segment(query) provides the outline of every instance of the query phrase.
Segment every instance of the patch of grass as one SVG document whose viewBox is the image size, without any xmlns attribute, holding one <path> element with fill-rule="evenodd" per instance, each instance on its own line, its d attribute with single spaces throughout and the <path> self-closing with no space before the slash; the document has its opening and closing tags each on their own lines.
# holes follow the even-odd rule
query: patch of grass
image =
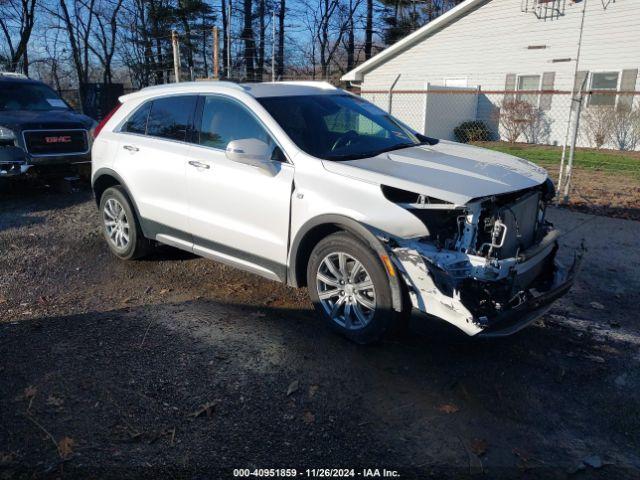
<svg viewBox="0 0 640 480">
<path fill-rule="evenodd" d="M 611 150 L 601 150 L 578 148 L 575 153 L 574 166 L 579 168 L 604 171 L 614 173 L 619 173 L 640 179 L 640 152 L 622 152 Z M 560 162 L 562 147 L 526 144 L 511 144 L 504 142 L 477 142 L 476 145 L 520 157 L 537 164 L 545 168 L 558 167 Z"/>
</svg>

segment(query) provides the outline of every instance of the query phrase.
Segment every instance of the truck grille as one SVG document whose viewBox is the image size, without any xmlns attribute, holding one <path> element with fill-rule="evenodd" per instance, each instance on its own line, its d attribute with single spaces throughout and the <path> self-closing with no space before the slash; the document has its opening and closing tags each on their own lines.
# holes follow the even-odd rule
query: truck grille
<svg viewBox="0 0 640 480">
<path fill-rule="evenodd" d="M 27 152 L 35 156 L 44 155 L 62 155 L 83 154 L 88 152 L 87 130 L 48 130 L 24 131 L 23 135 Z"/>
</svg>

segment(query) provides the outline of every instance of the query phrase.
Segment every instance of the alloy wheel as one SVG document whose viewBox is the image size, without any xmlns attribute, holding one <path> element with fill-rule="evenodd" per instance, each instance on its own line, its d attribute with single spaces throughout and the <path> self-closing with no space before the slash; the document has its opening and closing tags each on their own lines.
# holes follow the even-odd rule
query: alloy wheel
<svg viewBox="0 0 640 480">
<path fill-rule="evenodd" d="M 361 329 L 368 325 L 375 313 L 376 303 L 375 288 L 370 275 L 360 261 L 345 252 L 334 252 L 327 255 L 320 264 L 316 276 L 316 282 L 318 297 L 323 308 L 335 323 L 349 330 L 356 330 Z"/>
<path fill-rule="evenodd" d="M 120 251 L 124 251 L 128 247 L 130 240 L 130 227 L 126 213 L 122 204 L 113 198 L 109 198 L 106 202 L 103 211 L 103 219 L 108 238 L 114 247 Z"/>
</svg>

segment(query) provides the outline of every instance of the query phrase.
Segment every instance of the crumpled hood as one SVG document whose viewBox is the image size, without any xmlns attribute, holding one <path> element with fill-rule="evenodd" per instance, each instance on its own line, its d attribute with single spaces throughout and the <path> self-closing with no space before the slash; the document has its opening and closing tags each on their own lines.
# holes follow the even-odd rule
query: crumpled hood
<svg viewBox="0 0 640 480">
<path fill-rule="evenodd" d="M 542 184 L 547 178 L 547 172 L 534 164 L 514 156 L 478 147 L 441 140 L 435 146 L 428 145 L 413 147 L 381 154 L 370 158 L 346 161 L 323 161 L 325 168 L 331 172 L 369 182 L 393 187 L 423 194 L 459 205 L 464 204 L 475 198 L 512 192 Z"/>
</svg>

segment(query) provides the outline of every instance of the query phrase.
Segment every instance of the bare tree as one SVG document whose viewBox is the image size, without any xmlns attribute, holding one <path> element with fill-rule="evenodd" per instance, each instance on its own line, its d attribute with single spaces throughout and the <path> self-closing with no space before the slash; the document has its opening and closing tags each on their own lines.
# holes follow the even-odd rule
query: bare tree
<svg viewBox="0 0 640 480">
<path fill-rule="evenodd" d="M 80 105 L 84 104 L 85 96 L 85 85 L 89 80 L 89 72 L 90 66 L 89 57 L 90 49 L 89 42 L 91 35 L 93 22 L 95 15 L 94 11 L 96 0 L 77 0 L 73 2 L 71 10 L 68 6 L 66 0 L 60 0 L 59 9 L 48 9 L 49 13 L 61 22 L 60 28 L 64 28 L 67 33 L 69 44 L 71 49 L 72 59 L 76 72 L 78 82 Z"/>
<path fill-rule="evenodd" d="M 7 0 L 3 4 L 0 10 L 0 26 L 8 49 L 7 64 L 8 69 L 15 72 L 22 63 L 22 70 L 24 74 L 28 75 L 29 71 L 28 50 L 28 43 L 30 39 L 35 20 L 35 13 L 37 0 Z M 17 32 L 17 44 L 13 42 L 15 39 L 12 32 Z"/>
<path fill-rule="evenodd" d="M 116 47 L 117 31 L 119 15 L 123 0 L 108 0 L 98 5 L 94 13 L 96 26 L 93 32 L 93 36 L 98 44 L 95 48 L 90 41 L 86 45 L 98 59 L 103 69 L 103 82 L 107 84 L 112 83 L 112 62 Z"/>
<path fill-rule="evenodd" d="M 307 25 L 312 37 L 312 42 L 316 44 L 318 48 L 313 48 L 318 52 L 321 74 L 322 79 L 329 79 L 329 74 L 330 66 L 345 34 L 349 29 L 353 15 L 359 3 L 353 1 L 348 4 L 341 0 L 318 0 L 317 4 L 306 3 L 309 20 L 308 19 Z"/>
</svg>

